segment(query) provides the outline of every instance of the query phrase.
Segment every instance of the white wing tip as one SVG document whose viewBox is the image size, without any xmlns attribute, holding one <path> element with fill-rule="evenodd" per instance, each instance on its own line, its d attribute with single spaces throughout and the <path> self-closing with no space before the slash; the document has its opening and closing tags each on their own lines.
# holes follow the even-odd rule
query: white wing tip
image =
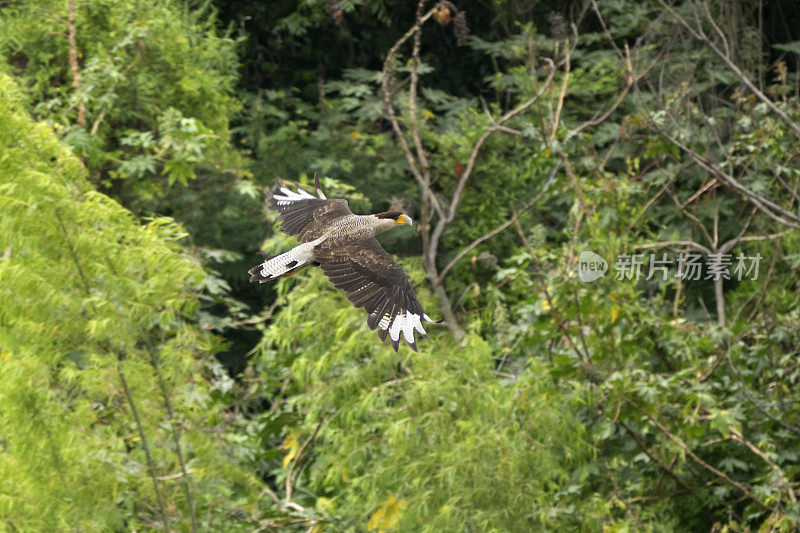
<svg viewBox="0 0 800 533">
<path fill-rule="evenodd" d="M 410 344 L 414 344 L 414 331 L 415 327 L 412 317 L 417 317 L 419 315 L 413 314 L 408 310 L 402 318 L 403 322 L 401 324 L 403 335 L 406 341 Z"/>
<path fill-rule="evenodd" d="M 304 199 L 315 199 L 316 197 L 299 187 L 297 187 L 297 191 L 293 191 L 286 187 L 280 186 L 279 188 L 280 194 L 275 194 L 274 197 L 277 202 L 291 203 L 292 202 Z"/>
<path fill-rule="evenodd" d="M 400 315 L 396 315 L 389 329 L 389 335 L 392 341 L 398 341 L 400 333 Z"/>
<path fill-rule="evenodd" d="M 398 314 L 393 317 L 387 314 L 382 317 L 378 325 L 379 330 L 388 330 L 389 338 L 395 342 L 399 341 L 401 333 L 405 341 L 414 348 L 416 340 L 414 335 L 415 331 L 427 336 L 425 329 L 421 325 L 420 315 L 407 310 L 405 313 Z"/>
</svg>

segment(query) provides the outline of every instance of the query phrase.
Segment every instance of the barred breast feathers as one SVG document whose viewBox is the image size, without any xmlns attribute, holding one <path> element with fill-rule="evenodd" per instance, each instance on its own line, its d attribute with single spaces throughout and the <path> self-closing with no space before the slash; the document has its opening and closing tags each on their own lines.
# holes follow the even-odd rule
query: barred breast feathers
<svg viewBox="0 0 800 533">
<path fill-rule="evenodd" d="M 349 215 L 334 222 L 325 236 L 325 241 L 334 241 L 343 243 L 355 242 L 375 236 L 384 229 L 382 226 L 392 227 L 393 225 L 382 224 L 382 221 L 373 215 Z"/>
</svg>

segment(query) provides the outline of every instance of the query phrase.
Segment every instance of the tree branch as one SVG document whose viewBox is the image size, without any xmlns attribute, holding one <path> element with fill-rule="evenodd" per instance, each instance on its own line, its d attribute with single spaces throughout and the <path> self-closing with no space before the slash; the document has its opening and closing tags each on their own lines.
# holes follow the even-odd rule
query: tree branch
<svg viewBox="0 0 800 533">
<path fill-rule="evenodd" d="M 514 218 L 514 223 L 518 234 L 536 269 L 536 273 L 539 279 L 547 301 L 557 326 L 563 332 L 566 343 L 575 353 L 579 361 L 583 363 L 587 360 L 589 356 L 588 352 L 584 355 L 573 340 L 564 320 L 561 319 L 557 308 L 547 287 L 547 280 L 532 248 L 518 220 Z"/>
<path fill-rule="evenodd" d="M 472 250 L 480 244 L 514 224 L 520 215 L 529 209 L 538 202 L 552 181 L 561 164 L 560 159 L 545 184 L 537 195 L 518 210 L 514 212 L 512 217 L 486 234 L 474 240 L 471 244 L 464 248 L 440 271 L 439 280 L 442 281 L 448 272 L 454 267 L 456 263 Z"/>
<path fill-rule="evenodd" d="M 630 51 L 626 43 L 625 45 L 623 57 L 625 61 L 626 69 L 627 73 L 625 86 L 617 98 L 607 110 L 600 116 L 586 121 L 581 124 L 570 132 L 570 136 L 576 134 L 587 127 L 598 125 L 604 121 L 617 109 L 629 92 L 634 83 L 649 71 L 652 65 L 643 73 L 638 76 L 634 76 L 630 55 Z"/>
<path fill-rule="evenodd" d="M 311 435 L 304 441 L 299 450 L 292 463 L 290 463 L 287 473 L 286 484 L 286 492 L 284 504 L 286 506 L 290 506 L 293 492 L 301 469 L 300 465 L 303 458 L 303 453 L 316 436 L 324 420 L 321 416 Z"/>
<path fill-rule="evenodd" d="M 552 60 L 547 60 L 551 65 L 550 73 L 539 92 L 531 98 L 519 105 L 502 116 L 490 126 L 478 140 L 474 146 L 469 159 L 465 170 L 461 176 L 454 192 L 444 220 L 446 220 L 445 225 L 453 220 L 465 186 L 474 168 L 479 153 L 481 148 L 490 135 L 496 131 L 500 131 L 503 123 L 517 115 L 529 107 L 539 99 L 546 89 L 555 74 L 555 69 L 552 65 Z"/>
<path fill-rule="evenodd" d="M 670 195 L 672 199 L 675 204 L 681 211 L 684 215 L 695 223 L 699 227 L 706 239 L 710 246 L 714 246 L 714 240 L 706 228 L 704 224 L 693 214 L 689 212 L 685 209 L 685 203 L 683 206 L 680 202 L 674 192 L 670 191 Z"/>
<path fill-rule="evenodd" d="M 797 504 L 797 498 L 793 489 L 792 488 L 786 475 L 782 469 L 752 443 L 743 437 L 742 433 L 730 424 L 729 429 L 732 439 L 743 444 L 755 454 L 764 460 L 773 470 L 779 478 L 781 483 L 786 489 L 792 503 Z"/>
<path fill-rule="evenodd" d="M 75 0 L 68 0 L 68 17 L 67 21 L 68 31 L 69 57 L 74 89 L 78 103 L 78 124 L 82 129 L 86 129 L 86 111 L 81 92 L 81 85 L 76 38 L 75 13 Z"/>
<path fill-rule="evenodd" d="M 555 139 L 565 96 L 567 89 L 570 72 L 571 63 L 570 60 L 570 48 L 568 40 L 565 47 L 565 71 L 561 90 L 558 97 L 557 105 L 550 135 L 547 144 L 548 147 L 552 146 Z"/>
<path fill-rule="evenodd" d="M 718 48 L 708 37 L 702 30 L 702 28 L 696 29 L 691 26 L 685 19 L 675 12 L 671 5 L 664 0 L 659 0 L 662 6 L 684 27 L 689 31 L 692 36 L 706 44 L 751 91 L 772 111 L 782 119 L 790 128 L 795 135 L 800 139 L 800 126 L 796 123 L 782 110 L 773 103 L 771 99 L 760 90 L 753 83 L 732 60 L 729 55 Z M 715 22 L 711 19 L 712 26 L 719 30 Z"/>
<path fill-rule="evenodd" d="M 740 183 L 737 179 L 716 167 L 687 146 L 669 135 L 658 127 L 660 133 L 670 142 L 683 151 L 702 168 L 741 194 L 766 215 L 776 221 L 786 226 L 796 229 L 800 229 L 800 217 L 784 209 L 767 199 L 755 193 Z"/>
<path fill-rule="evenodd" d="M 409 105 L 409 119 L 411 126 L 412 136 L 417 153 L 417 159 L 422 167 L 421 171 L 426 183 L 430 184 L 430 164 L 425 152 L 421 141 L 416 107 L 417 99 L 419 57 L 421 40 L 421 27 L 422 11 L 426 0 L 419 0 L 417 8 L 416 17 L 417 22 L 414 28 L 414 35 L 412 53 L 412 63 L 410 81 L 408 105 Z"/>
<path fill-rule="evenodd" d="M 439 4 L 417 19 L 415 25 L 396 41 L 387 54 L 383 66 L 381 84 L 384 99 L 384 103 L 390 122 L 413 175 L 420 186 L 423 193 L 439 216 L 443 215 L 442 207 L 419 168 L 418 163 L 404 135 L 391 100 L 392 92 L 389 87 L 389 70 L 391 63 L 399 49 L 409 38 L 417 32 L 426 21 L 430 19 Z"/>
<path fill-rule="evenodd" d="M 170 424 L 171 434 L 176 454 L 178 458 L 181 471 L 181 483 L 186 499 L 190 514 L 191 531 L 195 533 L 199 530 L 198 526 L 194 500 L 191 487 L 191 480 L 189 471 L 187 467 L 180 439 L 180 431 L 178 422 L 176 420 L 174 409 L 169 397 L 169 392 L 164 379 L 154 350 L 150 343 L 146 342 L 150 358 L 150 362 L 156 376 L 157 383 L 159 387 Z"/>
<path fill-rule="evenodd" d="M 123 390 L 127 402 L 131 409 L 137 429 L 149 468 L 157 503 L 165 531 L 169 533 L 169 523 L 166 512 L 166 508 L 162 493 L 159 487 L 155 463 L 152 457 L 149 446 L 143 426 L 122 369 L 122 357 L 119 353 L 116 368 Z"/>
<path fill-rule="evenodd" d="M 655 464 L 666 474 L 672 478 L 686 491 L 694 495 L 694 490 L 682 479 L 675 474 L 672 469 L 663 464 L 647 447 L 641 436 L 630 428 L 630 427 L 620 420 L 618 422 L 636 442 L 638 446 L 651 460 Z"/>
<path fill-rule="evenodd" d="M 694 453 L 686 443 L 672 433 L 662 424 L 632 400 L 628 398 L 627 401 L 648 419 L 683 451 L 687 455 L 704 468 L 714 474 L 725 482 L 741 491 L 747 497 L 766 509 L 776 511 L 758 498 L 746 487 L 741 483 L 731 478 L 726 474 L 706 462 Z"/>
<path fill-rule="evenodd" d="M 634 246 L 635 249 L 646 249 L 673 246 L 687 246 L 698 250 L 707 255 L 712 253 L 713 251 L 694 241 L 678 240 L 674 241 L 662 241 L 654 243 L 650 243 L 637 245 Z"/>
<path fill-rule="evenodd" d="M 152 457 L 144 429 L 122 368 L 123 354 L 104 347 L 103 351 L 114 352 L 117 358 L 116 369 L 126 400 L 131 410 L 137 428 L 137 432 L 146 458 L 160 515 L 166 532 L 169 532 L 169 526 L 164 499 L 159 487 L 156 465 Z M 62 232 L 84 288 L 85 297 L 90 298 L 90 287 L 87 278 L 79 261 L 76 250 L 73 246 L 68 232 L 57 208 L 54 212 L 59 222 Z M 93 312 L 97 312 L 94 306 L 90 301 L 89 305 Z"/>
</svg>

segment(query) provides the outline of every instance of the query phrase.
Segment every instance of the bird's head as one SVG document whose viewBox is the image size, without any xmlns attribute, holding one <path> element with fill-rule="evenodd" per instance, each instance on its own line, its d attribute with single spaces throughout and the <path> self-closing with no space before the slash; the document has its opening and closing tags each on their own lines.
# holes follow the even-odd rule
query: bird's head
<svg viewBox="0 0 800 533">
<path fill-rule="evenodd" d="M 394 221 L 397 225 L 413 225 L 413 220 L 407 215 L 399 211 L 390 211 L 386 212 L 379 213 L 375 216 L 380 219 L 385 220 L 390 220 Z"/>
</svg>

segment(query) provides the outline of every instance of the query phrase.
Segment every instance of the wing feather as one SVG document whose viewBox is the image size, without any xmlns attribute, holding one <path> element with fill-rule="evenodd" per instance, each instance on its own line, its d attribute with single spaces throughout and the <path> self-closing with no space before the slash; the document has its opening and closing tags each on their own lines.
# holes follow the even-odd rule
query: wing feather
<svg viewBox="0 0 800 533">
<path fill-rule="evenodd" d="M 404 271 L 380 245 L 376 239 L 371 238 L 341 246 L 341 244 L 327 246 L 325 242 L 315 247 L 315 257 L 325 274 L 336 287 L 344 291 L 347 299 L 356 307 L 363 307 L 368 314 L 367 324 L 370 329 L 378 329 L 378 337 L 384 342 L 388 335 L 394 349 L 397 350 L 401 338 L 407 342 L 412 349 L 416 350 L 415 333 L 426 335 L 420 320 L 430 321 L 416 295 L 409 279 Z"/>
<path fill-rule="evenodd" d="M 382 320 L 385 323 L 381 327 L 385 327 L 388 323 L 389 312 L 391 311 L 393 305 L 391 301 L 388 297 L 388 293 L 384 290 L 381 301 L 380 300 L 368 318 L 368 325 L 372 330 L 381 325 Z"/>
<path fill-rule="evenodd" d="M 267 192 L 266 201 L 268 208 L 278 211 L 282 230 L 289 235 L 296 236 L 299 242 L 304 243 L 320 237 L 331 223 L 340 218 L 353 214 L 349 207 L 346 199 L 326 199 L 323 193 L 321 197 L 315 197 L 303 189 L 296 182 L 297 191 L 293 191 L 276 182 L 275 189 Z M 321 188 L 317 191 L 321 195 Z"/>
</svg>

